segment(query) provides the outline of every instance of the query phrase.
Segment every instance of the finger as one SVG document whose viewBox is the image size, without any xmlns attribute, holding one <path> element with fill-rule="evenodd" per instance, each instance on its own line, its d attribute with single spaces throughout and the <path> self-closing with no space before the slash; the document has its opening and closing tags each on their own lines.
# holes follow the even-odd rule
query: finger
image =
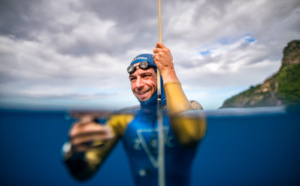
<svg viewBox="0 0 300 186">
<path fill-rule="evenodd" d="M 73 148 L 71 149 L 77 152 L 84 152 L 92 148 L 89 143 L 85 143 L 87 144 L 82 144 L 71 147 Z"/>
<path fill-rule="evenodd" d="M 91 145 L 91 143 L 87 143 L 78 145 L 72 147 L 72 151 L 79 152 L 83 152 L 88 151 L 88 150 L 97 148 L 102 147 L 106 145 L 106 143 L 103 143 L 95 145 Z"/>
<path fill-rule="evenodd" d="M 156 47 L 157 48 L 165 48 L 165 45 L 161 42 L 157 42 Z"/>
<path fill-rule="evenodd" d="M 157 59 L 158 55 L 156 53 L 155 55 L 154 53 L 153 58 L 154 64 Z"/>
<path fill-rule="evenodd" d="M 93 133 L 97 133 L 101 134 L 109 132 L 109 129 L 106 127 L 97 123 L 91 122 L 90 123 L 80 124 L 74 125 L 70 131 L 69 133 L 69 137 L 73 138 L 74 137 L 89 134 Z"/>
<path fill-rule="evenodd" d="M 158 68 L 160 64 L 159 63 L 159 55 L 158 57 L 157 55 L 153 57 L 153 62 L 157 65 L 157 69 Z"/>
<path fill-rule="evenodd" d="M 154 55 L 160 52 L 161 50 L 161 48 L 157 48 L 153 49 L 153 51 Z"/>
<path fill-rule="evenodd" d="M 156 53 L 160 52 L 161 50 L 162 49 L 167 47 L 161 42 L 158 42 L 156 45 L 155 49 L 153 49 L 153 52 Z"/>
<path fill-rule="evenodd" d="M 158 60 L 164 56 L 165 54 L 165 53 L 164 49 L 155 49 L 154 48 L 153 53 L 154 51 L 153 60 Z"/>
<path fill-rule="evenodd" d="M 89 115 L 83 115 L 85 116 L 81 117 L 79 122 L 82 123 L 88 123 L 94 121 L 95 119 L 93 116 Z"/>
<path fill-rule="evenodd" d="M 72 124 L 71 130 L 74 128 L 79 127 L 81 125 L 85 125 L 87 124 L 95 121 L 95 118 L 90 115 L 85 115 L 81 117 L 80 116 L 80 120 Z"/>
<path fill-rule="evenodd" d="M 71 143 L 74 147 L 75 146 L 91 142 L 97 141 L 101 141 L 106 142 L 112 139 L 113 137 L 113 135 L 108 133 L 104 134 L 94 133 L 95 134 L 91 134 L 80 136 L 75 137 L 71 139 Z M 91 145 L 92 147 L 92 144 Z"/>
<path fill-rule="evenodd" d="M 101 126 L 101 130 L 86 130 L 90 132 L 83 132 L 76 134 L 78 135 L 74 135 L 71 137 L 71 141 L 72 145 L 77 145 L 82 143 L 86 143 L 92 141 L 98 140 L 105 141 L 112 139 L 115 136 L 110 128 L 105 126 L 106 127 Z"/>
<path fill-rule="evenodd" d="M 111 129 L 109 127 L 93 123 L 85 125 L 82 125 L 78 127 L 73 130 L 72 131 L 70 136 L 73 137 L 82 136 L 92 134 L 111 134 L 113 133 Z"/>
<path fill-rule="evenodd" d="M 167 47 L 157 47 L 153 49 L 154 54 L 158 53 Z"/>
</svg>

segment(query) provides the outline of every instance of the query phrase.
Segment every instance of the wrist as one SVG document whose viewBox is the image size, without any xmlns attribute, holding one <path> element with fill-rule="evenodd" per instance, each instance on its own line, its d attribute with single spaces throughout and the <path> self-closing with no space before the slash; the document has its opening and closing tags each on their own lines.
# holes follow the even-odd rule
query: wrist
<svg viewBox="0 0 300 186">
<path fill-rule="evenodd" d="M 62 157 L 64 161 L 73 160 L 83 160 L 84 158 L 84 154 L 86 153 L 82 152 L 73 152 L 72 147 L 72 146 L 71 142 L 67 141 L 69 142 L 65 142 L 62 147 Z"/>
<path fill-rule="evenodd" d="M 161 74 L 164 84 L 168 82 L 179 82 L 179 80 L 176 74 L 175 70 L 169 70 L 167 71 L 161 72 Z"/>
</svg>

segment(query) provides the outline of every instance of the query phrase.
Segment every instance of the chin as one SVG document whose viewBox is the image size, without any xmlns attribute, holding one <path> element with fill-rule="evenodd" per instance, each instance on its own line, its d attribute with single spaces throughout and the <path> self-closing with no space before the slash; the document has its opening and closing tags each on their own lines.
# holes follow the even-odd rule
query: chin
<svg viewBox="0 0 300 186">
<path fill-rule="evenodd" d="M 141 101 L 146 101 L 150 98 L 144 99 L 146 98 L 142 99 L 138 99 Z"/>
<path fill-rule="evenodd" d="M 140 101 L 145 101 L 149 100 L 151 96 L 146 96 L 148 97 L 138 98 Z"/>
</svg>

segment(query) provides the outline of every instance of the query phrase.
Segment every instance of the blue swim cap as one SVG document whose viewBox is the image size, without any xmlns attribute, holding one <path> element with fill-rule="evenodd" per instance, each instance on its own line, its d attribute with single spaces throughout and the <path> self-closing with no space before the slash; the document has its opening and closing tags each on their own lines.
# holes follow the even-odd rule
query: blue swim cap
<svg viewBox="0 0 300 186">
<path fill-rule="evenodd" d="M 140 62 L 145 61 L 149 62 L 152 67 L 153 67 L 155 71 L 157 71 L 157 67 L 155 63 L 153 62 L 153 58 L 152 56 L 154 55 L 150 54 L 141 54 L 137 56 L 131 61 L 130 66 L 134 65 L 135 64 Z"/>
</svg>

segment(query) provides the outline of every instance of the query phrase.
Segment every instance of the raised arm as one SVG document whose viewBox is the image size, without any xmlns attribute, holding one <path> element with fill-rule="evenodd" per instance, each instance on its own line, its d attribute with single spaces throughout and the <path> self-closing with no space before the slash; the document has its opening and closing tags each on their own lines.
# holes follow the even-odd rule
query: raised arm
<svg viewBox="0 0 300 186">
<path fill-rule="evenodd" d="M 193 110 L 193 108 L 185 95 L 175 71 L 173 62 L 173 58 L 169 49 L 164 45 L 160 42 L 158 42 L 155 49 L 153 50 L 154 54 L 153 59 L 157 66 L 160 71 L 164 84 L 164 88 L 167 102 L 167 108 L 169 113 L 173 114 L 177 114 L 189 110 Z M 206 129 L 206 123 L 204 118 L 197 120 L 190 119 L 176 116 L 176 120 L 175 117 L 171 115 L 171 125 L 175 135 L 178 141 L 184 146 L 189 146 L 197 144 L 201 140 L 205 133 Z"/>
<path fill-rule="evenodd" d="M 175 71 L 173 62 L 173 58 L 170 51 L 163 43 L 159 42 L 158 42 L 155 49 L 152 51 L 154 52 L 153 59 L 157 66 L 161 74 L 164 84 L 164 88 L 166 96 L 167 102 L 167 108 L 170 113 L 179 113 L 184 111 L 191 110 L 193 109 L 185 95 L 183 91 L 180 83 Z"/>
</svg>

